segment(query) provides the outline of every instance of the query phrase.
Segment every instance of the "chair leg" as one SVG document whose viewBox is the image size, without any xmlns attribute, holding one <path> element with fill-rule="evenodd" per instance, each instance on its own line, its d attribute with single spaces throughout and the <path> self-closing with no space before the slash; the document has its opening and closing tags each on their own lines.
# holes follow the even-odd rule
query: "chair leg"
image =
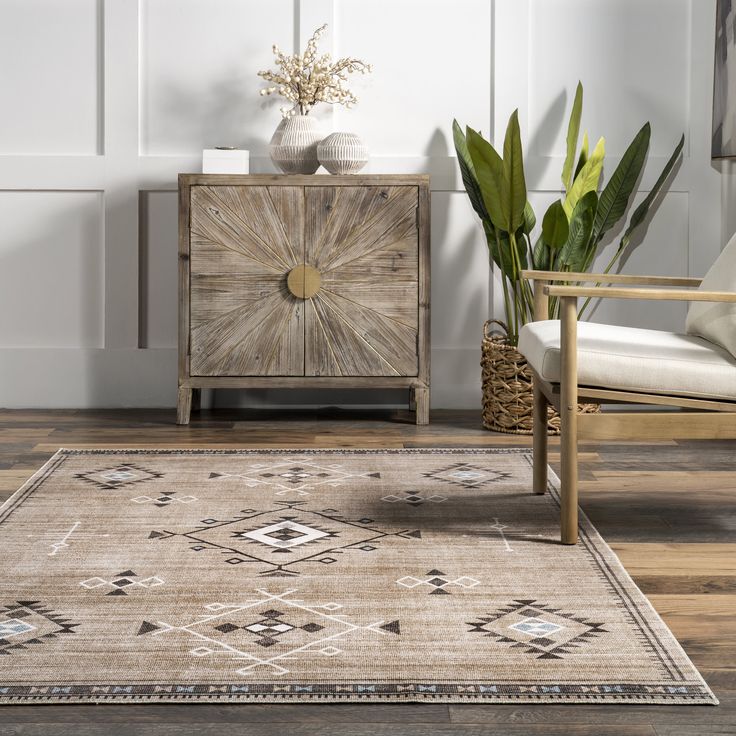
<svg viewBox="0 0 736 736">
<path fill-rule="evenodd" d="M 560 442 L 561 450 L 561 538 L 562 544 L 576 544 L 578 537 L 578 470 L 576 421 L 570 421 L 570 416 L 575 412 L 570 412 L 565 408 L 562 414 L 562 421 Z"/>
<path fill-rule="evenodd" d="M 548 435 L 547 422 L 548 402 L 546 397 L 539 387 L 538 378 L 535 374 L 533 378 L 533 493 L 538 494 L 543 494 L 547 491 L 548 475 Z"/>
<path fill-rule="evenodd" d="M 577 378 L 577 300 L 573 297 L 562 297 L 561 302 L 561 358 L 560 403 L 561 425 L 560 445 L 561 449 L 561 538 L 562 544 L 576 544 L 578 537 L 578 474 L 577 441 L 577 405 L 578 401 Z"/>
</svg>

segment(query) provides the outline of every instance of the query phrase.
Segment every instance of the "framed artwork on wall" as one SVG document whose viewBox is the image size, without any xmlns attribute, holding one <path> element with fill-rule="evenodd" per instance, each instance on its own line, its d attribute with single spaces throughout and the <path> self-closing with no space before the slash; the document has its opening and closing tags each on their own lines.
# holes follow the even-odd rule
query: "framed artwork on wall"
<svg viewBox="0 0 736 736">
<path fill-rule="evenodd" d="M 729 158 L 736 157 L 736 0 L 717 0 L 715 51 L 714 87 L 712 134 L 712 158 Z"/>
</svg>

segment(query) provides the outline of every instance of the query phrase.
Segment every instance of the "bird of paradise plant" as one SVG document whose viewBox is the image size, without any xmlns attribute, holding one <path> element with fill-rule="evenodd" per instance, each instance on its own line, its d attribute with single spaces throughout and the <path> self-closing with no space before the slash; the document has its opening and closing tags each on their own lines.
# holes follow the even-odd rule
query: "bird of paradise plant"
<svg viewBox="0 0 736 736">
<path fill-rule="evenodd" d="M 580 152 L 578 146 L 583 100 L 583 86 L 578 83 L 567 130 L 565 158 L 562 173 L 562 197 L 550 205 L 543 216 L 541 228 L 532 245 L 532 236 L 537 220 L 527 196 L 518 110 L 512 113 L 505 134 L 502 155 L 478 132 L 468 126 L 464 133 L 457 121 L 453 121 L 453 137 L 463 182 L 471 204 L 482 223 L 491 260 L 500 271 L 509 343 L 516 346 L 520 327 L 533 318 L 533 296 L 530 286 L 520 275 L 531 263 L 535 269 L 568 272 L 588 271 L 594 262 L 604 238 L 625 216 L 647 157 L 652 128 L 648 122 L 639 130 L 603 188 L 599 190 L 605 156 L 605 139 L 601 137 L 590 153 L 588 134 L 584 133 Z M 604 272 L 608 273 L 636 244 L 632 239 L 634 232 L 643 224 L 681 156 L 684 140 L 683 135 L 650 192 L 633 212 L 616 249 Z M 550 299 L 550 319 L 559 318 L 559 304 Z M 580 310 L 581 318 L 590 305 L 588 299 Z"/>
</svg>

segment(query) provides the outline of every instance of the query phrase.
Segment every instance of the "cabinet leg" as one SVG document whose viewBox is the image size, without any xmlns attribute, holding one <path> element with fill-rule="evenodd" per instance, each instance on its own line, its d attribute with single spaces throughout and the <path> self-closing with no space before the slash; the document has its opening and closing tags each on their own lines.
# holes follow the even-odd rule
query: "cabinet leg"
<svg viewBox="0 0 736 736">
<path fill-rule="evenodd" d="M 416 404 L 414 392 L 414 389 L 410 389 L 409 392 L 409 410 L 411 411 L 415 411 L 416 409 Z"/>
<path fill-rule="evenodd" d="M 429 424 L 429 401 L 430 397 L 429 392 L 429 388 L 414 388 L 414 399 L 416 407 L 416 425 L 425 425 Z"/>
<path fill-rule="evenodd" d="M 178 391 L 177 412 L 177 425 L 185 425 L 189 424 L 192 401 L 192 389 L 179 387 Z"/>
</svg>

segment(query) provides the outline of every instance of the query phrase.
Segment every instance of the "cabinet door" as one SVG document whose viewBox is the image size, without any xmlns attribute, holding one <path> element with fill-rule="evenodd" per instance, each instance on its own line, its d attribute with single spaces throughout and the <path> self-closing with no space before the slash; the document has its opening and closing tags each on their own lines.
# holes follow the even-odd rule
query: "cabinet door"
<svg viewBox="0 0 736 736">
<path fill-rule="evenodd" d="M 303 261 L 304 206 L 303 187 L 229 186 L 194 186 L 191 191 L 190 256 L 190 374 L 196 376 L 235 376 L 304 375 L 304 344 L 303 301 L 294 297 L 287 289 L 287 274 Z"/>
<path fill-rule="evenodd" d="M 305 300 L 305 374 L 310 376 L 417 376 L 418 290 L 418 230 L 417 223 L 418 189 L 412 186 L 320 187 L 308 186 L 306 191 L 305 262 L 319 273 L 320 289 L 310 298 Z"/>
</svg>

